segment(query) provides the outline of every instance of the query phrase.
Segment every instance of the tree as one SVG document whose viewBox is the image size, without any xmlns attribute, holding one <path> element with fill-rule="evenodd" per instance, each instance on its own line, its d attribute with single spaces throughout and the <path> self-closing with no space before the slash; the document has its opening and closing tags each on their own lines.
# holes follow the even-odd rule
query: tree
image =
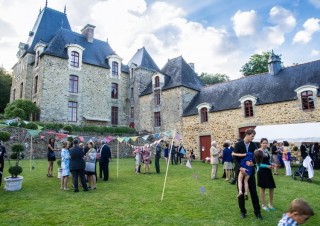
<svg viewBox="0 0 320 226">
<path fill-rule="evenodd" d="M 255 54 L 250 57 L 249 62 L 246 63 L 241 67 L 240 72 L 242 72 L 243 76 L 247 76 L 257 74 L 264 73 L 268 72 L 268 62 L 269 58 L 272 53 L 270 52 L 264 52 L 261 54 Z M 281 62 L 281 55 L 275 55 L 279 57 L 279 58 Z"/>
<path fill-rule="evenodd" d="M 10 93 L 12 82 L 12 78 L 10 74 L 6 72 L 6 71 L 2 66 L 0 69 L 0 107 L 0 113 L 3 113 L 6 106 L 9 103 L 10 99 Z"/>
<path fill-rule="evenodd" d="M 230 81 L 230 79 L 227 75 L 223 74 L 219 74 L 219 73 L 214 74 L 204 73 L 205 72 L 201 73 L 200 78 L 206 85 L 214 84 L 223 82 Z"/>
<path fill-rule="evenodd" d="M 23 99 L 18 99 L 7 105 L 4 112 L 6 118 L 12 118 L 19 117 L 24 120 L 29 120 L 31 114 L 33 113 L 37 113 L 38 111 L 36 104 L 29 100 Z"/>
</svg>

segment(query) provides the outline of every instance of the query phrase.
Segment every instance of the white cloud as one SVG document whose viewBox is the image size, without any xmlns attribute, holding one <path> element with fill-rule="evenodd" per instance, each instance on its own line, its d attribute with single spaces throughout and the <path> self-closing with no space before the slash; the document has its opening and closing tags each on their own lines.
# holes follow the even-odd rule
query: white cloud
<svg viewBox="0 0 320 226">
<path fill-rule="evenodd" d="M 320 0 L 309 0 L 309 2 L 317 8 L 320 8 Z"/>
<path fill-rule="evenodd" d="M 304 30 L 297 32 L 293 39 L 293 43 L 301 43 L 305 44 L 311 41 L 312 37 L 312 35 L 316 32 L 320 30 L 320 19 L 312 18 L 311 18 L 307 20 L 303 25 Z"/>
<path fill-rule="evenodd" d="M 320 56 L 320 51 L 318 50 L 313 49 L 311 52 L 312 57 L 313 56 L 318 56 L 316 57 Z"/>
<path fill-rule="evenodd" d="M 240 11 L 237 11 L 235 15 L 231 18 L 233 22 L 233 28 L 237 36 L 245 36 L 252 35 L 255 33 L 257 20 L 257 15 L 255 11 L 253 10 L 245 12 L 243 12 L 239 10 Z"/>
<path fill-rule="evenodd" d="M 288 32 L 292 31 L 292 30 L 296 25 L 296 20 L 291 11 L 288 10 L 282 7 L 276 6 L 270 10 L 269 17 L 270 22 L 274 23 L 275 25 L 279 27 L 279 31 Z"/>
</svg>

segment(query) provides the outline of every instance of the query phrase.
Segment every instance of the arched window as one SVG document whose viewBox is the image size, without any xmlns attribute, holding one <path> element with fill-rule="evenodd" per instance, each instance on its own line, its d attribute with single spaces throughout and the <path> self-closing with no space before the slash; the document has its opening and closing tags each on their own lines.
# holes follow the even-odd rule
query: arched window
<svg viewBox="0 0 320 226">
<path fill-rule="evenodd" d="M 305 92 L 301 92 L 302 109 L 305 110 L 309 110 L 314 109 L 314 101 L 313 92 L 311 91 L 303 91 Z"/>
<path fill-rule="evenodd" d="M 156 76 L 155 79 L 155 88 L 160 87 L 160 81 L 159 76 Z"/>
<path fill-rule="evenodd" d="M 248 100 L 244 102 L 244 105 L 245 117 L 253 117 L 253 112 L 252 101 L 250 100 Z"/>
<path fill-rule="evenodd" d="M 72 67 L 77 67 L 78 69 L 79 65 L 79 53 L 75 51 L 72 51 L 71 54 L 71 58 L 70 63 Z"/>
<path fill-rule="evenodd" d="M 201 116 L 201 123 L 207 122 L 208 120 L 208 114 L 207 109 L 208 108 L 205 107 L 201 108 L 200 112 Z"/>
</svg>

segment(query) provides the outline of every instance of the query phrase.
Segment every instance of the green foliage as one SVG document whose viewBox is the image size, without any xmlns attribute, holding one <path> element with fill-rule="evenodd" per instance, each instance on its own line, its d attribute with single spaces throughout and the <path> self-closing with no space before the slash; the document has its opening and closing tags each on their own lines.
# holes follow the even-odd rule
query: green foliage
<svg viewBox="0 0 320 226">
<path fill-rule="evenodd" d="M 74 139 L 72 138 L 74 137 L 69 136 L 68 138 L 67 136 L 67 142 L 68 140 L 71 144 L 72 143 Z"/>
<path fill-rule="evenodd" d="M 9 161 L 10 165 L 9 170 L 9 172 L 14 179 L 16 177 L 22 173 L 22 168 L 23 167 L 19 166 L 20 159 L 21 161 L 20 156 L 22 159 L 24 156 L 22 157 L 23 153 L 25 149 L 25 146 L 21 143 L 17 143 L 12 145 L 11 150 L 12 152 L 11 159 L 15 159 L 16 160 L 14 165 L 12 167 L 10 159 Z"/>
<path fill-rule="evenodd" d="M 26 124 L 25 128 L 28 129 L 37 130 L 38 128 L 37 124 L 36 124 L 32 122 L 28 122 L 30 123 Z"/>
<path fill-rule="evenodd" d="M 10 133 L 5 131 L 0 131 L 0 140 L 5 142 L 9 140 L 10 138 Z"/>
<path fill-rule="evenodd" d="M 65 125 L 63 128 L 63 130 L 68 131 L 69 134 L 71 134 L 73 130 L 73 127 L 70 125 Z"/>
<path fill-rule="evenodd" d="M 213 74 L 205 73 L 201 73 L 200 78 L 203 82 L 203 83 L 207 85 L 219 83 L 223 82 L 230 81 L 230 80 L 229 76 L 228 76 L 224 74 L 218 74 L 220 73 Z"/>
<path fill-rule="evenodd" d="M 12 81 L 12 78 L 9 73 L 7 73 L 5 69 L 2 66 L 0 69 L 0 106 L 0 112 L 4 112 L 5 107 L 6 107 L 10 100 L 10 93 Z"/>
<path fill-rule="evenodd" d="M 21 166 L 17 165 L 9 167 L 9 170 L 8 170 L 10 174 L 11 174 L 13 178 L 15 178 L 22 173 L 23 170 Z"/>
<path fill-rule="evenodd" d="M 24 120 L 28 120 L 31 114 L 33 113 L 37 113 L 39 110 L 36 105 L 32 101 L 23 99 L 18 99 L 7 105 L 7 106 L 5 109 L 5 116 L 6 118 L 10 118 L 19 117 Z M 22 109 L 24 113 L 23 115 L 20 110 L 15 110 L 18 109 Z M 18 114 L 20 115 L 17 115 Z"/>
<path fill-rule="evenodd" d="M 245 63 L 240 70 L 241 73 L 242 71 L 243 76 L 255 75 L 256 74 L 264 73 L 268 72 L 268 61 L 271 54 L 271 52 L 264 52 L 261 54 L 256 54 L 252 55 L 247 63 Z M 279 58 L 281 61 L 281 55 L 277 55 Z"/>
<path fill-rule="evenodd" d="M 23 121 L 19 122 L 13 122 L 9 124 L 10 126 L 15 127 L 25 128 L 27 124 Z"/>
<path fill-rule="evenodd" d="M 11 115 L 9 116 L 13 118 L 17 118 L 17 117 L 21 119 L 26 119 L 26 114 L 24 110 L 20 108 L 14 108 Z"/>
</svg>

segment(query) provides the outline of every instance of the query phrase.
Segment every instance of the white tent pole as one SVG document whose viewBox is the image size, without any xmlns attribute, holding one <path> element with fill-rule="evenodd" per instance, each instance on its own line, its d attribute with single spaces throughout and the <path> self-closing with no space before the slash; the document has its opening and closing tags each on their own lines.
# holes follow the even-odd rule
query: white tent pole
<svg viewBox="0 0 320 226">
<path fill-rule="evenodd" d="M 163 200 L 165 188 L 167 177 L 168 173 L 168 169 L 170 164 L 171 155 L 171 151 L 173 146 L 174 136 L 175 138 L 175 133 L 176 133 L 174 129 L 171 145 L 169 155 L 167 166 L 165 178 L 163 188 L 161 199 L 161 201 Z"/>
</svg>

